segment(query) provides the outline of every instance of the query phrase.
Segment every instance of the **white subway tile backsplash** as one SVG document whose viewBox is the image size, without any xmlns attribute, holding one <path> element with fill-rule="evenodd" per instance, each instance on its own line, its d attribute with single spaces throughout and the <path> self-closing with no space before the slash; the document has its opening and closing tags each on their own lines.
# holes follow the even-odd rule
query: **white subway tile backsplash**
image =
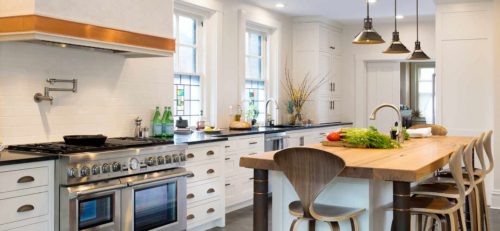
<svg viewBox="0 0 500 231">
<path fill-rule="evenodd" d="M 16 42 L 16 43 L 0 43 L 0 142 L 8 144 L 55 141 L 62 140 L 62 135 L 75 134 L 96 134 L 100 133 L 110 136 L 131 136 L 134 130 L 134 119 L 138 116 L 143 117 L 143 125 L 150 126 L 150 122 L 155 106 L 164 106 L 172 104 L 172 58 L 164 58 L 126 59 L 118 55 L 72 49 L 68 49 Z M 37 92 L 43 92 L 43 88 L 50 85 L 44 81 L 48 78 L 78 79 L 78 92 L 50 92 L 55 99 L 52 106 L 47 101 L 38 104 L 33 101 L 33 95 Z M 72 86 L 64 83 L 56 87 Z"/>
</svg>

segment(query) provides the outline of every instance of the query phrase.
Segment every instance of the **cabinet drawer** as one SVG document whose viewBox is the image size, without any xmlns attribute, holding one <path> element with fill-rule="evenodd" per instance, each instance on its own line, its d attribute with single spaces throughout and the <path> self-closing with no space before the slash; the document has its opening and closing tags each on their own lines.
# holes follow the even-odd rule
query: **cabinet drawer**
<svg viewBox="0 0 500 231">
<path fill-rule="evenodd" d="M 239 159 L 240 159 L 239 155 L 233 154 L 235 155 L 227 155 L 225 158 L 225 172 L 226 176 L 233 176 L 236 174 L 238 174 L 239 166 Z"/>
<path fill-rule="evenodd" d="M 18 221 L 40 216 L 48 214 L 48 209 L 49 195 L 47 191 L 42 193 L 32 194 L 30 195 L 0 200 L 0 217 L 2 218 L 0 221 L 3 224 Z"/>
<path fill-rule="evenodd" d="M 190 208 L 187 209 L 187 218 L 188 226 L 191 224 L 211 219 L 218 218 L 223 212 L 221 206 L 221 204 L 219 200 L 212 202 L 202 205 Z"/>
<path fill-rule="evenodd" d="M 242 177 L 237 177 L 227 178 L 225 183 L 226 197 L 226 206 L 230 206 L 250 200 L 253 198 L 253 177 L 244 176 Z"/>
<path fill-rule="evenodd" d="M 48 185 L 49 177 L 49 168 L 45 166 L 45 167 L 18 170 L 14 171 L 0 172 L 0 193 L 19 190 L 41 186 L 45 186 Z"/>
<path fill-rule="evenodd" d="M 194 162 L 218 158 L 221 154 L 218 146 L 214 146 L 212 147 L 196 148 L 192 149 L 188 149 L 186 153 L 186 163 L 189 164 Z"/>
<path fill-rule="evenodd" d="M 187 169 L 193 173 L 193 176 L 189 177 L 188 179 L 188 183 L 195 182 L 199 181 L 213 178 L 218 177 L 222 175 L 222 169 L 220 165 L 211 163 L 210 164 L 188 167 Z"/>
<path fill-rule="evenodd" d="M 12 229 L 8 229 L 8 231 L 45 231 L 49 231 L 49 225 L 48 221 L 44 221 L 46 222 L 42 222 L 29 225 L 16 228 Z"/>
<path fill-rule="evenodd" d="M 221 190 L 218 180 L 213 182 L 192 187 L 188 186 L 187 189 L 187 204 L 191 203 L 213 198 L 219 195 Z"/>
</svg>

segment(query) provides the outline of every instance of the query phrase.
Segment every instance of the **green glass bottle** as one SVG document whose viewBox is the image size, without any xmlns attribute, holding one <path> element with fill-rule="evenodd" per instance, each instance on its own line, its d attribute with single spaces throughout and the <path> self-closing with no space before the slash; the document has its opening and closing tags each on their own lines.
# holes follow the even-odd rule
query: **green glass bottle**
<svg viewBox="0 0 500 231">
<path fill-rule="evenodd" d="M 174 124 L 173 115 L 171 109 L 171 107 L 165 107 L 162 120 L 162 136 L 165 137 L 170 138 L 174 136 Z"/>
<path fill-rule="evenodd" d="M 157 106 L 153 117 L 152 126 L 152 132 L 154 137 L 161 137 L 162 133 L 162 128 L 161 115 L 159 107 Z"/>
</svg>

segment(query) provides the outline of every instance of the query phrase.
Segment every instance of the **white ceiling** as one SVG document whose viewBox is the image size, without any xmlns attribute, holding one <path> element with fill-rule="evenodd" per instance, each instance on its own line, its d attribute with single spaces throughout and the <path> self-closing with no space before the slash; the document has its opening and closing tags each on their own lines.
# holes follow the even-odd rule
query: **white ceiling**
<svg viewBox="0 0 500 231">
<path fill-rule="evenodd" d="M 322 16 L 342 22 L 350 22 L 366 17 L 366 0 L 245 0 L 259 6 L 278 12 L 293 16 Z M 380 18 L 387 19 L 393 17 L 394 13 L 394 0 L 377 0 L 377 2 L 370 5 L 370 15 L 375 19 Z M 416 4 L 415 0 L 398 0 L 398 14 L 404 15 L 406 19 L 414 18 L 416 14 Z M 435 7 L 434 0 L 420 0 L 419 5 L 420 14 L 425 18 L 432 17 L 435 13 Z M 275 7 L 275 3 L 284 3 L 286 7 L 279 9 Z"/>
</svg>

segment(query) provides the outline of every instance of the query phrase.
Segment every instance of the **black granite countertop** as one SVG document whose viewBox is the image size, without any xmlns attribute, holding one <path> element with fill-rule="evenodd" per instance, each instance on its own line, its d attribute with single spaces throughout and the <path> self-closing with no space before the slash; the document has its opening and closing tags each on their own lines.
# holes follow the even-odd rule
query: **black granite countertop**
<svg viewBox="0 0 500 231">
<path fill-rule="evenodd" d="M 4 165 L 8 165 L 25 163 L 41 161 L 52 160 L 58 159 L 58 155 L 50 155 L 44 154 L 28 153 L 12 152 L 5 150 L 0 152 L 0 166 Z"/>
</svg>

